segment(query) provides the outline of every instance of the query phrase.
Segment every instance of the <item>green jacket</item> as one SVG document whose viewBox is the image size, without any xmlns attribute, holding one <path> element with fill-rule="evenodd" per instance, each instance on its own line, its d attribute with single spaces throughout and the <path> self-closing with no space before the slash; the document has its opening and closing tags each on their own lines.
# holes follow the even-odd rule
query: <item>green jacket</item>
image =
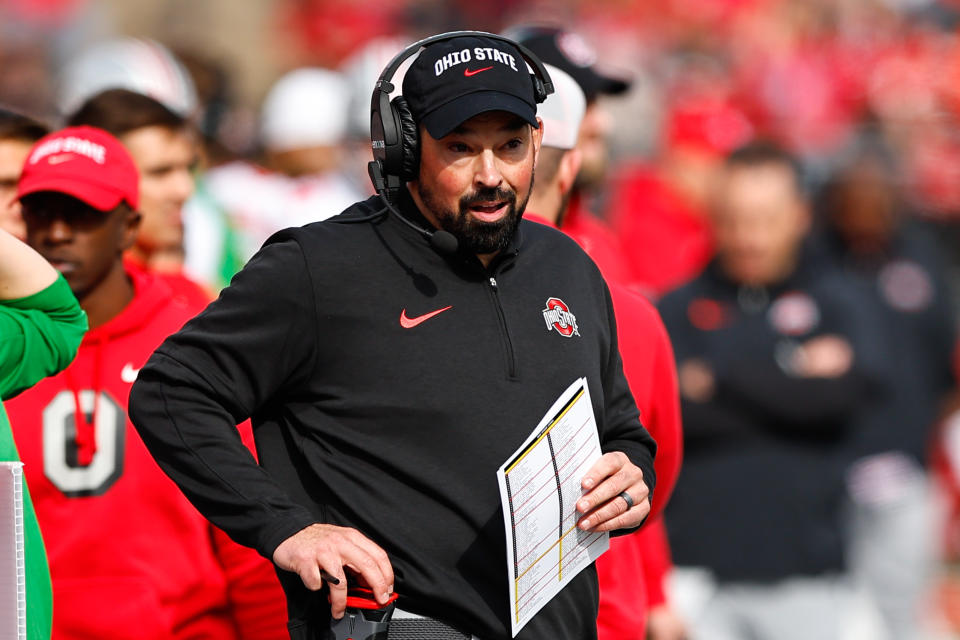
<svg viewBox="0 0 960 640">
<path fill-rule="evenodd" d="M 0 400 L 9 399 L 47 376 L 53 375 L 67 367 L 75 356 L 87 327 L 87 318 L 61 275 L 52 285 L 37 293 L 23 298 L 0 301 Z M 52 591 L 44 546 L 28 489 L 24 486 L 24 509 L 27 621 L 27 636 L 29 640 L 47 640 L 51 637 L 52 614 Z M 15 461 L 19 459 L 6 413 L 0 403 L 0 461 Z"/>
</svg>

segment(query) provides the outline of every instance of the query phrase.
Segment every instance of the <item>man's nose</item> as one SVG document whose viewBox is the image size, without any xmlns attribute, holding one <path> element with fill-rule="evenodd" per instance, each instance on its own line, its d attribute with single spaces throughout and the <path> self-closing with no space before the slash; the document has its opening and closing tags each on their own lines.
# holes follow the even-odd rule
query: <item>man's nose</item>
<svg viewBox="0 0 960 640">
<path fill-rule="evenodd" d="M 498 162 L 492 150 L 483 150 L 478 159 L 478 166 L 475 175 L 475 183 L 479 186 L 490 188 L 495 188 L 500 186 L 503 180 L 503 176 L 499 169 Z"/>
<path fill-rule="evenodd" d="M 58 244 L 68 242 L 73 239 L 74 232 L 72 226 L 67 223 L 63 218 L 58 216 L 51 221 L 47 228 L 46 241 L 51 244 Z"/>
<path fill-rule="evenodd" d="M 182 169 L 171 174 L 171 181 L 169 185 L 171 196 L 182 206 L 192 194 L 195 187 L 193 177 L 188 169 Z"/>
</svg>

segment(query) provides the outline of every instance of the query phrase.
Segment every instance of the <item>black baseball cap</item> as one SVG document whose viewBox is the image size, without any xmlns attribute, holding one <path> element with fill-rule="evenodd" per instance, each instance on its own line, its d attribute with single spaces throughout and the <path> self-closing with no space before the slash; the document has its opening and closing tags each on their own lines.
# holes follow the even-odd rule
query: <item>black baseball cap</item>
<svg viewBox="0 0 960 640">
<path fill-rule="evenodd" d="M 487 111 L 503 111 L 515 114 L 533 126 L 538 128 L 534 83 L 525 60 L 517 48 L 504 41 L 474 36 L 465 36 L 439 42 L 425 48 L 408 69 L 403 80 L 402 91 L 414 117 L 435 140 L 444 137 L 470 118 Z"/>
<path fill-rule="evenodd" d="M 580 86 L 589 101 L 600 94 L 613 95 L 624 93 L 630 86 L 629 80 L 601 73 L 596 66 L 596 54 L 592 47 L 577 33 L 559 27 L 538 25 L 514 27 L 507 31 L 507 35 L 530 50 L 543 62 L 554 66 L 568 73 Z"/>
</svg>

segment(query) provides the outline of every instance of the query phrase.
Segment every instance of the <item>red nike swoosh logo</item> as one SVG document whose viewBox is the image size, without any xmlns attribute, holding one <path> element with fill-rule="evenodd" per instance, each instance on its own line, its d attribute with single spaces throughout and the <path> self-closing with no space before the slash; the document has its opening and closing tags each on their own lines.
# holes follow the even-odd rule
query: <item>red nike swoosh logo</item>
<svg viewBox="0 0 960 640">
<path fill-rule="evenodd" d="M 469 68 L 465 68 L 464 73 L 464 77 L 469 77 L 493 68 L 492 66 L 487 66 L 489 67 L 479 69 L 472 72 Z"/>
<path fill-rule="evenodd" d="M 400 318 L 400 324 L 403 328 L 408 329 L 415 327 L 441 313 L 452 308 L 452 306 L 449 306 L 412 318 L 407 317 L 405 308 L 402 310 Z"/>
</svg>

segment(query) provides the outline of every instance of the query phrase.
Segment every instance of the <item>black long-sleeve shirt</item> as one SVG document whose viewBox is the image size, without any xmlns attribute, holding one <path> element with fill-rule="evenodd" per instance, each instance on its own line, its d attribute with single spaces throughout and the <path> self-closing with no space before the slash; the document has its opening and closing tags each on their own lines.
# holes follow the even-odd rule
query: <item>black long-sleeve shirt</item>
<svg viewBox="0 0 960 640">
<path fill-rule="evenodd" d="M 485 639 L 509 637 L 506 552 L 495 471 L 524 439 L 558 395 L 578 376 L 587 377 L 604 451 L 623 450 L 640 469 L 652 490 L 654 443 L 642 426 L 622 372 L 609 293 L 596 267 L 570 239 L 540 225 L 522 223 L 514 242 L 486 269 L 471 255 L 440 256 L 418 234 L 392 217 L 352 225 L 343 222 L 376 212 L 377 198 L 353 206 L 336 219 L 276 234 L 209 308 L 161 346 L 141 372 L 131 395 L 131 418 L 159 463 L 203 513 L 237 540 L 269 557 L 282 541 L 314 521 L 354 527 L 389 552 L 403 608 L 434 617 Z M 517 637 L 580 640 L 595 637 L 597 582 L 593 568 L 580 574 Z M 307 592 L 296 575 L 280 572 L 290 607 L 292 629 L 315 623 L 324 628 L 329 611 L 324 596 Z M 233 425 L 252 415 L 260 466 L 242 446 Z M 560 300 L 572 316 L 543 312 L 559 308 L 549 300 Z"/>
<path fill-rule="evenodd" d="M 814 575 L 843 568 L 841 513 L 844 468 L 849 459 L 847 445 L 858 416 L 879 392 L 882 379 L 874 375 L 883 356 L 879 335 L 871 320 L 869 305 L 859 296 L 857 288 L 834 272 L 821 271 L 806 254 L 799 270 L 783 282 L 764 289 L 746 289 L 727 279 L 715 261 L 697 279 L 661 300 L 660 311 L 673 342 L 678 365 L 696 358 L 705 363 L 714 376 L 713 393 L 700 401 L 683 399 L 685 465 L 666 517 L 676 564 L 707 567 L 724 581 L 773 581 L 797 575 Z M 853 347 L 852 367 L 834 378 L 806 378 L 791 371 L 790 352 L 809 339 L 830 334 L 844 338 Z"/>
</svg>

